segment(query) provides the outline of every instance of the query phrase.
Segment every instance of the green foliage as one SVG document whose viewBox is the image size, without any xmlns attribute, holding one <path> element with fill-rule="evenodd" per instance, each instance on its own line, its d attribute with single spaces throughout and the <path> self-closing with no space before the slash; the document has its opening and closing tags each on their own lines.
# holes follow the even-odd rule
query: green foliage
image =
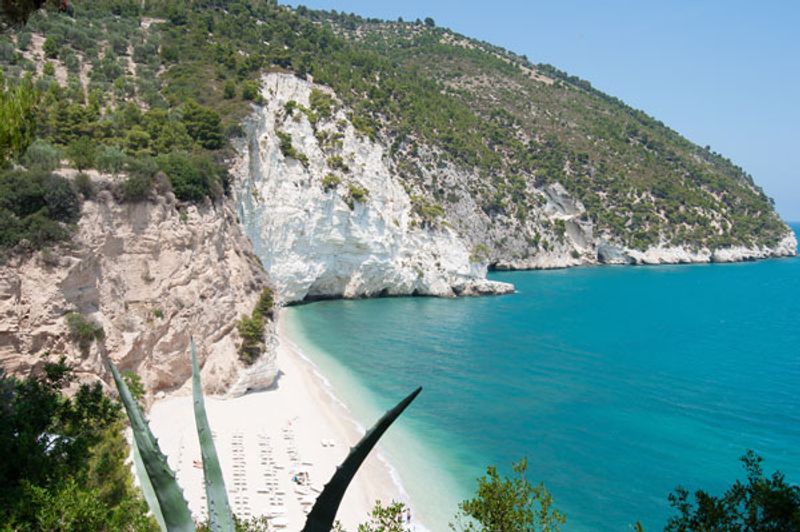
<svg viewBox="0 0 800 532">
<path fill-rule="evenodd" d="M 307 166 L 309 162 L 307 156 L 295 149 L 292 143 L 292 138 L 290 134 L 285 132 L 276 130 L 276 134 L 279 139 L 279 146 L 282 153 L 285 157 L 292 158 L 300 162 L 303 166 Z"/>
<path fill-rule="evenodd" d="M 433 225 L 437 220 L 445 215 L 445 211 L 442 206 L 429 200 L 429 199 L 416 195 L 411 196 L 412 209 L 423 221 L 423 225 Z"/>
<path fill-rule="evenodd" d="M 348 196 L 344 199 L 352 211 L 354 208 L 356 202 L 362 203 L 366 203 L 367 199 L 369 195 L 369 190 L 359 185 L 351 183 L 348 187 Z"/>
<path fill-rule="evenodd" d="M 142 158 L 126 159 L 125 168 L 128 175 L 122 185 L 121 197 L 125 201 L 134 202 L 146 200 L 150 194 L 155 183 L 155 175 L 158 170 L 158 166 L 153 158 Z"/>
<path fill-rule="evenodd" d="M 265 323 L 263 314 L 254 312 L 251 316 L 242 315 L 240 319 L 237 323 L 237 329 L 242 340 L 239 350 L 239 357 L 245 364 L 250 365 L 262 354 L 264 347 L 264 329 Z"/>
<path fill-rule="evenodd" d="M 119 174 L 124 169 L 126 160 L 125 154 L 122 150 L 115 146 L 101 146 L 97 151 L 95 161 L 96 168 L 100 171 L 115 175 Z"/>
<path fill-rule="evenodd" d="M 209 108 L 203 106 L 194 101 L 190 100 L 182 107 L 183 119 L 183 123 L 189 136 L 205 149 L 215 150 L 222 147 L 224 138 L 222 132 L 220 115 Z"/>
<path fill-rule="evenodd" d="M 132 396 L 140 405 L 145 396 L 145 388 L 141 378 L 138 374 L 131 370 L 122 371 L 122 377 Z"/>
<path fill-rule="evenodd" d="M 13 170 L 0 173 L 0 248 L 10 248 L 25 240 L 34 250 L 67 238 L 69 233 L 65 224 L 75 223 L 80 213 L 80 199 L 70 183 L 63 178 L 46 172 L 34 171 Z"/>
<path fill-rule="evenodd" d="M 46 76 L 54 76 L 55 74 L 55 66 L 52 62 L 48 61 L 43 66 L 43 74 Z"/>
<path fill-rule="evenodd" d="M 72 341 L 76 343 L 84 354 L 87 354 L 93 342 L 104 339 L 104 332 L 102 326 L 94 322 L 77 312 L 70 312 L 65 316 Z"/>
<path fill-rule="evenodd" d="M 62 154 L 60 150 L 55 146 L 42 139 L 37 139 L 26 150 L 20 161 L 27 169 L 47 172 L 51 172 L 59 168 Z"/>
<path fill-rule="evenodd" d="M 242 83 L 242 97 L 244 100 L 253 101 L 257 103 L 261 103 L 262 99 L 260 92 L 260 87 L 255 81 L 247 80 Z"/>
<path fill-rule="evenodd" d="M 333 155 L 326 160 L 327 165 L 332 169 L 341 171 L 345 173 L 349 173 L 350 169 L 343 159 L 340 155 Z"/>
<path fill-rule="evenodd" d="M 265 317 L 272 318 L 274 309 L 274 295 L 272 289 L 269 287 L 264 287 L 259 297 L 259 299 L 253 311 L 254 313 L 258 313 Z"/>
<path fill-rule="evenodd" d="M 47 58 L 58 58 L 59 45 L 53 37 L 47 37 L 44 42 L 43 46 L 43 50 Z"/>
<path fill-rule="evenodd" d="M 226 99 L 230 99 L 235 98 L 236 94 L 236 86 L 234 80 L 227 80 L 224 85 L 223 92 L 223 97 Z"/>
<path fill-rule="evenodd" d="M 76 169 L 80 171 L 91 168 L 95 165 L 96 149 L 95 144 L 90 137 L 82 136 L 72 142 L 67 146 L 66 153 L 67 157 Z"/>
<path fill-rule="evenodd" d="M 133 485 L 130 469 L 126 463 L 128 451 L 122 428 L 118 405 L 103 393 L 101 384 L 82 384 L 71 398 L 59 391 L 73 380 L 72 372 L 62 359 L 57 363 L 45 363 L 43 370 L 21 380 L 6 376 L 0 369 L 0 392 L 3 397 L 3 406 L 0 410 L 0 446 L 4 458 L 0 463 L 0 520 L 6 529 L 23 531 L 54 530 L 70 531 L 91 530 L 116 530 L 157 531 L 156 525 L 147 515 L 147 508 Z"/>
<path fill-rule="evenodd" d="M 688 490 L 679 487 L 669 496 L 670 504 L 679 514 L 670 518 L 664 530 L 677 532 L 720 530 L 738 531 L 742 530 L 763 531 L 770 530 L 800 530 L 800 486 L 786 483 L 784 475 L 777 471 L 770 477 L 766 477 L 761 466 L 762 458 L 750 450 L 741 459 L 748 478 L 746 483 L 737 480 L 721 497 L 715 497 L 700 489 L 694 494 L 695 502 L 690 501 Z"/>
<path fill-rule="evenodd" d="M 368 521 L 358 525 L 357 532 L 411 532 L 412 528 L 407 521 L 407 517 L 410 511 L 404 503 L 393 501 L 386 506 L 382 506 L 381 501 L 376 501 L 371 511 Z M 340 522 L 336 521 L 333 528 L 333 532 L 346 532 Z"/>
<path fill-rule="evenodd" d="M 342 181 L 340 177 L 334 174 L 330 173 L 323 178 L 322 183 L 323 188 L 326 192 L 334 189 L 338 187 L 338 186 Z"/>
<path fill-rule="evenodd" d="M 25 152 L 29 144 L 33 141 L 35 124 L 35 112 L 39 97 L 39 93 L 34 88 L 29 77 L 15 84 L 7 83 L 4 76 L 0 73 L 0 168 L 8 164 L 10 160 Z"/>
<path fill-rule="evenodd" d="M 309 98 L 310 108 L 315 114 L 321 118 L 326 119 L 330 118 L 332 115 L 334 105 L 334 101 L 332 96 L 316 88 L 311 91 Z"/>
<path fill-rule="evenodd" d="M 202 201 L 205 197 L 218 198 L 223 195 L 223 187 L 220 167 L 207 155 L 200 153 L 174 152 L 162 155 L 156 159 L 159 169 L 165 173 L 177 197 L 182 200 L 189 201 Z"/>
<path fill-rule="evenodd" d="M 94 186 L 91 179 L 86 173 L 80 173 L 75 176 L 74 183 L 77 192 L 81 194 L 84 198 L 88 199 L 94 197 Z"/>
<path fill-rule="evenodd" d="M 460 514 L 457 518 L 458 523 L 450 526 L 454 529 L 499 532 L 539 531 L 545 532 L 558 531 L 566 521 L 566 516 L 551 506 L 553 502 L 551 496 L 542 483 L 534 487 L 526 478 L 527 460 L 524 459 L 513 465 L 514 477 L 501 477 L 494 466 L 488 467 L 486 475 L 478 480 L 478 486 L 475 498 L 464 501 L 459 505 Z"/>
</svg>

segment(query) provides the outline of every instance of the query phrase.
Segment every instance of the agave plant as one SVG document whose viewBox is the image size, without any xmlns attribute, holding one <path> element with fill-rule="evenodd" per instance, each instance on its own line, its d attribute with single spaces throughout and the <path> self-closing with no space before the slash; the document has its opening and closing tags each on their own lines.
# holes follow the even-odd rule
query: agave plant
<svg viewBox="0 0 800 532">
<path fill-rule="evenodd" d="M 169 466 L 139 407 L 113 363 L 108 363 L 130 422 L 134 438 L 134 452 L 140 456 L 147 478 L 142 481 L 151 484 L 155 497 L 148 500 L 151 510 L 164 530 L 171 532 L 195 531 L 195 527 L 187 503 L 172 471 Z M 373 426 L 350 452 L 321 492 L 307 518 L 303 532 L 326 532 L 332 529 L 337 511 L 348 486 L 371 450 L 389 427 L 417 396 L 422 391 L 418 388 L 390 410 Z M 209 528 L 215 532 L 234 532 L 235 526 L 205 408 L 199 370 L 193 338 L 191 344 L 193 398 L 196 425 L 200 444 L 208 506 Z"/>
</svg>

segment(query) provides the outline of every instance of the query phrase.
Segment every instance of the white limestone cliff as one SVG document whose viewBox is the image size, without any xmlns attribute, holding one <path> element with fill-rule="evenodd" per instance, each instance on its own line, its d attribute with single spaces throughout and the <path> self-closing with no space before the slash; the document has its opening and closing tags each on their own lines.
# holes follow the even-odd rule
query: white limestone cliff
<svg viewBox="0 0 800 532">
<path fill-rule="evenodd" d="M 233 164 L 234 194 L 242 225 L 285 303 L 324 297 L 357 297 L 410 294 L 444 296 L 506 293 L 514 290 L 510 284 L 485 280 L 486 264 L 472 262 L 467 244 L 448 226 L 424 227 L 413 215 L 411 198 L 388 166 L 383 147 L 357 133 L 343 109 L 313 125 L 303 111 L 286 112 L 287 103 L 294 102 L 308 108 L 313 83 L 285 74 L 265 75 L 262 92 L 265 102 L 248 125 L 248 139 L 239 148 L 240 155 Z M 308 159 L 306 164 L 282 153 L 278 132 L 290 135 L 293 148 Z M 330 157 L 340 157 L 347 170 L 336 169 L 339 183 L 326 189 L 323 179 L 335 171 L 330 165 Z M 353 197 L 352 189 L 366 190 L 363 202 Z M 335 137 L 340 141 L 326 148 L 320 139 Z"/>
</svg>

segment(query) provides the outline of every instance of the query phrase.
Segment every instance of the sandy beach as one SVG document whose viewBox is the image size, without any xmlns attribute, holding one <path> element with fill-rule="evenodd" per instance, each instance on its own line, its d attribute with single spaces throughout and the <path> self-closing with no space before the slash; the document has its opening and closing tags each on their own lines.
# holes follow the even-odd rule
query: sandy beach
<svg viewBox="0 0 800 532">
<path fill-rule="evenodd" d="M 233 399 L 206 398 L 206 406 L 233 512 L 243 518 L 262 515 L 273 516 L 272 523 L 288 530 L 300 530 L 315 498 L 355 442 L 363 435 L 363 428 L 357 425 L 344 405 L 336 399 L 315 367 L 305 358 L 287 336 L 284 326 L 279 319 L 277 362 L 280 374 L 274 389 Z M 194 515 L 199 519 L 205 519 L 206 505 L 200 455 L 190 394 L 183 392 L 154 402 L 149 415 L 151 427 L 177 476 Z M 339 510 L 338 518 L 348 530 L 355 530 L 357 523 L 364 522 L 376 499 L 385 502 L 397 500 L 409 503 L 407 495 L 393 480 L 389 466 L 380 456 L 380 446 L 370 455 L 351 484 Z M 292 478 L 300 472 L 308 473 L 308 486 L 298 485 Z"/>
</svg>

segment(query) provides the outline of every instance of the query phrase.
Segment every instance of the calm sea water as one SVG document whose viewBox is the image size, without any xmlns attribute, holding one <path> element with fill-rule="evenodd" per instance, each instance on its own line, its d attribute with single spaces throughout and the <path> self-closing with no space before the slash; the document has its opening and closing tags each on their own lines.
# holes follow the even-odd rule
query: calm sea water
<svg viewBox="0 0 800 532">
<path fill-rule="evenodd" d="M 496 464 L 505 472 L 513 461 L 527 456 L 531 479 L 543 481 L 568 517 L 567 530 L 628 530 L 638 519 L 650 530 L 661 529 L 671 512 L 666 496 L 678 485 L 720 492 L 743 472 L 737 459 L 751 447 L 764 457 L 767 471 L 782 470 L 793 483 L 800 480 L 800 259 L 784 259 L 742 264 L 646 267 L 605 267 L 495 274 L 492 278 L 515 283 L 518 295 L 454 300 L 411 298 L 319 302 L 287 310 L 290 333 L 320 368 L 359 420 L 368 426 L 380 412 L 419 384 L 425 390 L 391 432 L 385 451 L 397 466 L 411 496 L 432 529 L 444 529 L 458 501 L 471 493 L 486 464 Z"/>
</svg>

